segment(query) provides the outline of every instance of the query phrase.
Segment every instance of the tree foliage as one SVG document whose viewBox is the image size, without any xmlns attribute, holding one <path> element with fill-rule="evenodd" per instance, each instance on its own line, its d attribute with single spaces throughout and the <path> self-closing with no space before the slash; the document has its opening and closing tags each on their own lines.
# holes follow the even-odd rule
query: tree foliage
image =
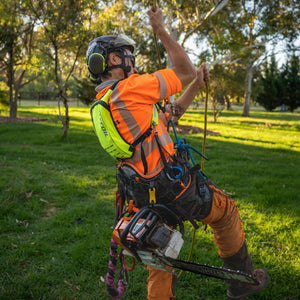
<svg viewBox="0 0 300 300">
<path fill-rule="evenodd" d="M 285 65 L 282 70 L 279 70 L 274 56 L 272 56 L 270 63 L 266 63 L 263 65 L 262 72 L 260 76 L 256 87 L 258 90 L 256 97 L 256 101 L 261 105 L 268 111 L 272 111 L 281 105 L 289 110 L 293 112 L 296 108 L 300 106 L 300 67 L 299 58 L 293 55 L 290 60 Z"/>
<path fill-rule="evenodd" d="M 46 65 L 51 66 L 54 71 L 55 83 L 57 88 L 59 101 L 63 102 L 64 110 L 64 114 L 60 111 L 60 118 L 63 125 L 63 131 L 62 136 L 65 137 L 68 131 L 70 118 L 69 115 L 67 90 L 70 78 L 74 71 L 77 62 L 80 55 L 83 55 L 85 49 L 84 48 L 90 37 L 89 33 L 91 18 L 94 9 L 96 9 L 96 1 L 90 1 L 82 0 L 78 1 L 70 0 L 29 0 L 31 12 L 39 23 L 39 33 L 38 37 L 41 47 L 39 49 L 45 58 Z"/>
<path fill-rule="evenodd" d="M 261 105 L 268 111 L 272 111 L 282 103 L 282 99 L 279 95 L 283 88 L 277 64 L 273 55 L 270 63 L 266 62 L 263 66 L 263 71 L 259 79 L 260 91 L 256 97 L 256 101 Z"/>
<path fill-rule="evenodd" d="M 37 76 L 29 77 L 25 84 L 23 81 L 25 74 L 30 67 L 34 68 L 33 60 L 34 56 L 32 50 L 34 46 L 33 31 L 34 33 L 34 21 L 28 14 L 28 9 L 26 0 L 12 0 L 8 1 L 2 1 L 0 5 L 1 20 L 0 27 L 0 38 L 1 42 L 0 49 L 0 70 L 6 74 L 6 83 L 9 89 L 10 117 L 15 119 L 17 116 L 17 101 L 20 89 L 26 84 L 33 80 Z"/>
<path fill-rule="evenodd" d="M 298 56 L 293 55 L 290 60 L 286 63 L 284 70 L 281 75 L 282 84 L 284 93 L 282 93 L 282 103 L 287 106 L 290 111 L 292 112 L 297 108 L 300 106 L 300 61 Z"/>
<path fill-rule="evenodd" d="M 123 33 L 132 37 L 136 42 L 136 62 L 140 73 L 151 73 L 159 67 L 153 33 L 148 21 L 147 11 L 155 2 L 128 0 L 78 0 L 7 0 L 0 3 L 1 20 L 0 27 L 0 68 L 4 75 L 0 78 L 7 83 L 10 93 L 12 116 L 16 115 L 18 94 L 27 91 L 41 93 L 40 89 L 48 95 L 57 96 L 63 104 L 64 110 L 61 114 L 64 135 L 69 126 L 68 97 L 75 97 L 78 93 L 75 87 L 81 84 L 90 89 L 90 93 L 94 93 L 94 87 L 85 86 L 88 74 L 85 58 L 85 51 L 90 40 L 104 34 L 114 34 Z M 180 43 L 191 56 L 195 67 L 205 60 L 214 75 L 214 65 L 218 64 L 217 68 L 221 70 L 223 78 L 211 75 L 211 84 L 219 89 L 215 94 L 222 94 L 231 99 L 244 99 L 244 115 L 249 115 L 249 107 L 252 96 L 252 80 L 260 66 L 267 58 L 269 54 L 266 45 L 272 41 L 275 49 L 278 42 L 284 40 L 292 51 L 296 50 L 295 41 L 299 35 L 299 17 L 300 13 L 298 1 L 243 0 L 239 1 L 229 0 L 209 1 L 191 0 L 160 0 L 159 5 L 163 11 L 166 26 L 172 37 Z M 168 58 L 162 45 L 158 39 L 159 58 L 161 58 L 162 68 L 168 66 Z M 286 71 L 285 80 L 291 80 L 295 77 Z M 73 75 L 83 83 L 77 82 L 72 76 Z"/>
<path fill-rule="evenodd" d="M 272 41 L 277 44 L 280 38 L 286 38 L 293 42 L 299 34 L 299 27 L 294 26 L 299 18 L 299 5 L 294 1 L 276 1 L 276 5 L 273 1 L 261 0 L 257 1 L 251 0 L 244 0 L 242 1 L 228 1 L 227 5 L 215 16 L 209 20 L 210 27 L 205 36 L 212 51 L 212 55 L 213 61 L 227 63 L 239 65 L 245 70 L 244 85 L 244 99 L 243 116 L 250 116 L 250 103 L 252 92 L 252 80 L 257 67 L 264 62 L 268 55 L 266 45 Z"/>
</svg>

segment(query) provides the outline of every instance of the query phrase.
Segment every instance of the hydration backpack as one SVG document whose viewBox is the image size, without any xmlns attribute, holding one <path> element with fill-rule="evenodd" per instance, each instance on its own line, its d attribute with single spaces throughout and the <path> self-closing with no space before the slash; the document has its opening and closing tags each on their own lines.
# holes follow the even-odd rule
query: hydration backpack
<svg viewBox="0 0 300 300">
<path fill-rule="evenodd" d="M 114 89 L 119 82 L 120 81 L 116 81 L 101 98 L 91 108 L 91 116 L 94 127 L 95 132 L 98 138 L 101 145 L 105 151 L 113 157 L 118 160 L 127 159 L 132 157 L 134 153 L 136 145 L 142 142 L 151 134 L 152 130 L 158 123 L 158 113 L 154 104 L 153 107 L 153 112 L 152 119 L 150 127 L 144 134 L 131 144 L 126 141 L 121 135 L 118 130 L 114 122 L 110 109 L 109 102 L 111 94 Z"/>
</svg>

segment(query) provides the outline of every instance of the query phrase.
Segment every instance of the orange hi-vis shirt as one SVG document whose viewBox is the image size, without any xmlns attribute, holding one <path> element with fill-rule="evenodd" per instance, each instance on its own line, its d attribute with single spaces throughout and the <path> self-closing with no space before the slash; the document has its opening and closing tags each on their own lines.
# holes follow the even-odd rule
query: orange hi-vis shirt
<svg viewBox="0 0 300 300">
<path fill-rule="evenodd" d="M 179 92 L 182 88 L 181 82 L 172 69 L 163 69 L 152 74 L 142 75 L 135 74 L 119 82 L 111 95 L 109 103 L 113 119 L 119 132 L 126 141 L 131 144 L 135 141 L 148 130 L 151 124 L 153 111 L 153 105 L 159 101 Z M 142 145 L 144 150 L 148 167 L 148 172 L 144 175 L 144 168 L 141 156 L 141 143 L 135 147 L 135 152 L 132 158 L 123 160 L 123 162 L 131 165 L 140 173 L 145 177 L 152 177 L 162 170 L 164 166 L 161 157 L 157 143 L 155 138 L 153 131 L 150 136 L 146 138 Z M 169 155 L 175 153 L 173 142 L 161 120 L 159 122 L 155 129 L 158 135 L 160 143 L 166 151 L 163 151 L 167 160 Z M 98 100 L 102 97 L 112 84 L 107 81 L 97 87 L 98 93 L 96 97 Z"/>
</svg>

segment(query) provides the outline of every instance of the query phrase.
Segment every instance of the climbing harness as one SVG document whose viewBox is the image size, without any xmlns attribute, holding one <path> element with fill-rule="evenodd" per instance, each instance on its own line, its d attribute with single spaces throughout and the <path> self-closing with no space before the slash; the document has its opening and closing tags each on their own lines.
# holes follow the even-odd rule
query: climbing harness
<svg viewBox="0 0 300 300">
<path fill-rule="evenodd" d="M 194 226 L 198 228 L 198 226 L 193 220 L 192 216 L 185 217 L 175 213 L 168 205 L 176 198 L 176 194 L 170 194 L 168 199 L 164 194 L 160 199 L 159 192 L 157 197 L 155 188 L 160 189 L 156 184 L 141 177 L 137 179 L 136 173 L 128 166 L 124 165 L 119 171 L 124 173 L 126 168 L 132 172 L 131 181 L 123 183 L 124 185 L 119 185 L 120 191 L 116 193 L 116 212 L 115 227 L 111 244 L 111 256 L 107 278 L 107 285 L 108 291 L 113 299 L 119 299 L 123 294 L 128 281 L 127 276 L 127 270 L 135 267 L 135 258 L 147 265 L 163 270 L 168 270 L 165 263 L 161 261 L 161 257 L 171 257 L 176 259 L 180 251 L 183 244 L 184 225 L 183 224 L 184 219 L 189 219 Z M 178 154 L 179 164 L 169 163 L 165 161 L 167 172 L 160 172 L 158 180 L 164 190 L 166 186 L 171 186 L 171 189 L 177 194 L 187 186 L 190 175 L 187 171 L 190 166 L 188 159 L 190 159 L 196 171 L 204 178 L 193 158 L 192 150 L 203 157 L 202 153 L 193 147 L 187 144 L 185 138 L 179 138 L 172 120 L 170 121 L 176 140 L 174 144 Z M 145 199 L 145 195 L 149 190 L 149 200 L 140 204 L 137 200 L 133 205 L 133 200 L 128 200 L 128 205 L 123 209 L 125 196 L 124 189 L 131 185 L 133 181 L 140 185 L 142 198 Z M 117 290 L 115 287 L 114 280 L 116 257 L 116 245 L 120 245 L 123 249 L 120 254 L 120 260 L 121 268 Z M 124 256 L 125 254 L 133 257 L 133 267 L 128 268 L 125 263 Z M 157 141 L 162 156 L 164 156 L 162 147 L 157 137 Z M 153 250 L 158 255 L 153 257 Z M 162 199 L 166 205 L 161 203 Z M 178 226 L 179 231 L 175 230 Z M 136 204 L 139 208 L 135 207 Z"/>
</svg>

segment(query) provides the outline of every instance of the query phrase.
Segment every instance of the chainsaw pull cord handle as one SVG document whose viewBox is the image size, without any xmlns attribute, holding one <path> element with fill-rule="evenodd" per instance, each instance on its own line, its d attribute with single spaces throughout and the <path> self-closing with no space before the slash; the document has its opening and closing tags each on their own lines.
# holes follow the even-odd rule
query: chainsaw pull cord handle
<svg viewBox="0 0 300 300">
<path fill-rule="evenodd" d="M 126 264 L 124 255 L 121 255 L 120 257 L 122 265 L 123 265 L 126 270 L 130 271 L 134 270 L 135 266 L 135 259 L 136 258 L 132 257 L 132 266 L 130 267 Z M 128 280 L 127 281 L 128 283 Z"/>
</svg>

